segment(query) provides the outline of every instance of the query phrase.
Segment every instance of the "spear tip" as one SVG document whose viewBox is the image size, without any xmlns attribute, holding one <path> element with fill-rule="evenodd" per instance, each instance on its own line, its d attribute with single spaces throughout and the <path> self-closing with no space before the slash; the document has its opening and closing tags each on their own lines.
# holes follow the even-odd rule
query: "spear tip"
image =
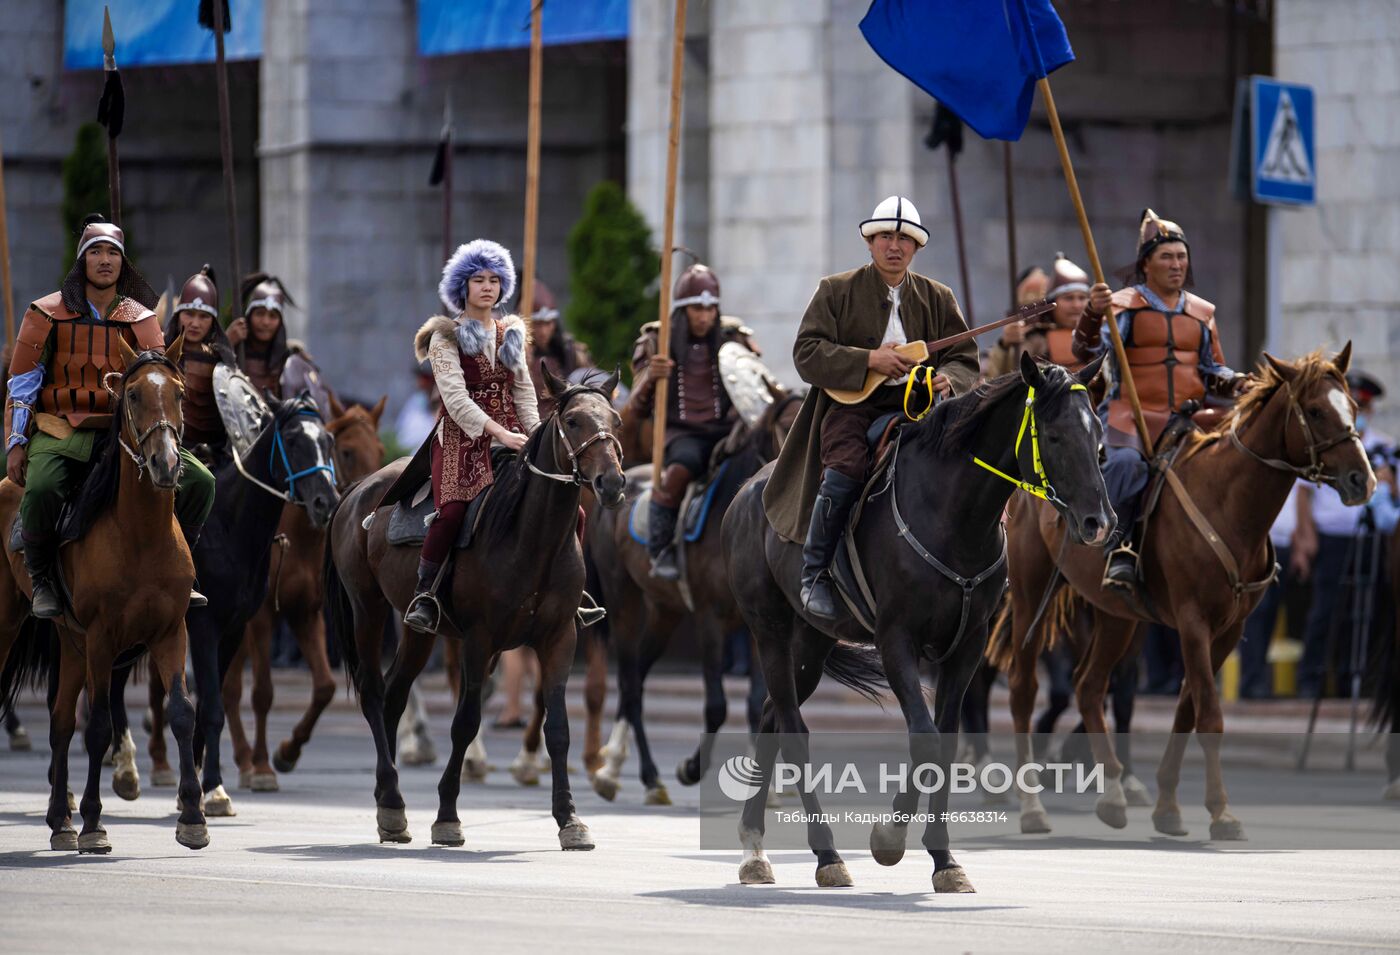
<svg viewBox="0 0 1400 955">
<path fill-rule="evenodd" d="M 104 5 L 104 19 L 102 43 L 104 54 L 108 57 L 114 57 L 115 44 L 114 35 L 112 28 L 109 8 Z"/>
</svg>

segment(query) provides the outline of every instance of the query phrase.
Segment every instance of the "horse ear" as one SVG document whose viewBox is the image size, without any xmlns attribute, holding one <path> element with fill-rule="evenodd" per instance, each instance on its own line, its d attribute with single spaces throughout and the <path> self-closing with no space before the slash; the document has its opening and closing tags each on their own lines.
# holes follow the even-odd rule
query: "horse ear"
<svg viewBox="0 0 1400 955">
<path fill-rule="evenodd" d="M 1348 341 L 1338 354 L 1333 359 L 1333 363 L 1341 374 L 1345 376 L 1349 368 L 1351 357 L 1352 347 L 1352 343 L 1349 339 Z"/>
<path fill-rule="evenodd" d="M 548 390 L 551 395 L 557 398 L 563 394 L 568 388 L 567 382 L 557 377 L 551 372 L 542 357 L 539 364 L 540 369 Z"/>
<path fill-rule="evenodd" d="M 165 350 L 165 356 L 169 361 L 178 366 L 182 358 L 185 337 L 182 332 Z"/>
<path fill-rule="evenodd" d="M 1023 381 L 1031 387 L 1043 387 L 1044 383 L 1043 373 L 1039 365 L 1029 352 L 1023 351 L 1021 355 L 1020 370 Z"/>
<path fill-rule="evenodd" d="M 134 365 L 138 358 L 138 354 L 127 342 L 124 336 L 118 335 L 119 353 L 121 357 L 123 368 L 128 369 Z"/>
<path fill-rule="evenodd" d="M 332 413 L 332 417 L 337 418 L 343 417 L 346 413 L 346 409 L 333 391 L 328 391 L 329 406 Z"/>
<path fill-rule="evenodd" d="M 382 396 L 376 404 L 369 411 L 370 415 L 376 426 L 378 425 L 381 417 L 385 409 L 387 401 L 387 394 Z"/>
<path fill-rule="evenodd" d="M 614 373 L 599 386 L 600 390 L 608 396 L 611 401 L 616 392 L 617 387 L 620 381 L 620 367 L 615 367 Z"/>
<path fill-rule="evenodd" d="M 1078 382 L 1087 386 L 1097 377 L 1106 358 L 1106 354 L 1103 354 L 1089 363 L 1075 375 Z"/>
<path fill-rule="evenodd" d="M 1282 381 L 1291 382 L 1297 377 L 1297 371 L 1293 364 L 1285 360 L 1278 359 L 1271 355 L 1267 352 L 1263 352 L 1263 357 L 1268 364 Z"/>
</svg>

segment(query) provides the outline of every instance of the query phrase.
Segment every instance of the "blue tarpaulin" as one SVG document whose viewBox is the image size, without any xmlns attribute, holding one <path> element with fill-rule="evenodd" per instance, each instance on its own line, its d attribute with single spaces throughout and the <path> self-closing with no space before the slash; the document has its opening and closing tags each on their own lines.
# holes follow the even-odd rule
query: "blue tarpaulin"
<svg viewBox="0 0 1400 955">
<path fill-rule="evenodd" d="M 104 5 L 109 8 L 116 43 L 115 58 L 119 68 L 139 66 L 211 62 L 215 59 L 214 34 L 197 23 L 198 0 L 67 0 L 65 5 L 63 62 L 66 69 L 100 69 L 104 63 L 101 44 Z M 229 60 L 258 59 L 262 51 L 263 0 L 229 0 L 231 31 L 225 38 L 225 54 Z"/>
<path fill-rule="evenodd" d="M 529 46 L 531 0 L 418 0 L 418 50 L 423 55 L 457 54 Z M 626 39 L 628 34 L 629 0 L 544 0 L 542 15 L 543 44 L 554 45 Z"/>
</svg>

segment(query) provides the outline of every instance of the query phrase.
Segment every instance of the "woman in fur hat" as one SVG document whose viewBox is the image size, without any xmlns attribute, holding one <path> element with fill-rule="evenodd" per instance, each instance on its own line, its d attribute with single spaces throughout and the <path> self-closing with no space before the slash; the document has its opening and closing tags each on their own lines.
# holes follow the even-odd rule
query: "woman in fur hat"
<svg viewBox="0 0 1400 955">
<path fill-rule="evenodd" d="M 415 595 L 403 620 L 407 626 L 430 633 L 436 616 L 430 601 L 418 597 L 430 593 L 458 535 L 469 502 L 494 482 L 490 453 L 493 443 L 518 452 L 539 422 L 536 394 L 526 365 L 527 334 L 524 322 L 517 314 L 497 318 L 497 310 L 515 291 L 516 274 L 509 251 L 494 241 L 478 239 L 460 246 L 445 265 L 438 293 L 453 317 L 433 316 L 421 327 L 414 339 L 416 358 L 429 360 L 442 405 L 431 446 L 431 472 L 436 518 L 430 525 L 422 549 Z"/>
</svg>

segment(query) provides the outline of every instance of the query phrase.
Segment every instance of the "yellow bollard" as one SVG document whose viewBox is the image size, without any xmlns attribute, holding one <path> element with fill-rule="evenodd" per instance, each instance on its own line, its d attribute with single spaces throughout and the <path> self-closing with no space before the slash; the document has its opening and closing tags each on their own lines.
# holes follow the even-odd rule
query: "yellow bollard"
<svg viewBox="0 0 1400 955">
<path fill-rule="evenodd" d="M 1234 703 L 1239 699 L 1240 675 L 1240 667 L 1238 650 L 1231 652 L 1222 666 L 1220 674 L 1221 695 L 1224 702 Z"/>
</svg>

